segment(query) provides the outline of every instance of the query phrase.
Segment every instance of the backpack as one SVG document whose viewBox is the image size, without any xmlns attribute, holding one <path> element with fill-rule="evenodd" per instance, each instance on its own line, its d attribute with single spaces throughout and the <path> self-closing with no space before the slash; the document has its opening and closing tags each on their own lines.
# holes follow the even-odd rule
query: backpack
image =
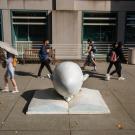
<svg viewBox="0 0 135 135">
<path fill-rule="evenodd" d="M 97 48 L 94 46 L 92 49 L 93 53 L 97 53 Z"/>
<path fill-rule="evenodd" d="M 111 52 L 110 61 L 112 62 L 116 62 L 118 58 L 116 52 L 114 51 Z"/>
</svg>

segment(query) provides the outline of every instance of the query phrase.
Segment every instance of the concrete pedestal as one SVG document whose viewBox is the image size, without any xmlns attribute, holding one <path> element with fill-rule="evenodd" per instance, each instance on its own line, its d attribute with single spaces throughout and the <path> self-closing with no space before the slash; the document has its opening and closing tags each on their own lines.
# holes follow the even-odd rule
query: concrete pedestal
<svg viewBox="0 0 135 135">
<path fill-rule="evenodd" d="M 88 88 L 82 88 L 81 92 L 68 103 L 60 96 L 54 91 L 56 90 L 45 91 L 47 90 L 40 91 L 36 91 L 26 113 L 27 114 L 106 114 L 110 113 L 110 111 L 98 90 L 86 89 Z"/>
</svg>

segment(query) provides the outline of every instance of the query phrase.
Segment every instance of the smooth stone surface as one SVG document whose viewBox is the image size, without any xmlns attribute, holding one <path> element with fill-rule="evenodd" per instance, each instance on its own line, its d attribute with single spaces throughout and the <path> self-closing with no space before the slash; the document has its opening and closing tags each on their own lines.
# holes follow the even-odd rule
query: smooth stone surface
<svg viewBox="0 0 135 135">
<path fill-rule="evenodd" d="M 66 100 L 67 99 L 71 99 L 71 97 L 78 94 L 82 86 L 83 82 L 83 73 L 81 69 L 78 64 L 77 64 L 73 62 L 69 61 L 70 62 L 63 62 L 56 66 L 53 72 L 53 78 L 52 80 L 54 87 L 59 94 L 61 95 L 66 99 L 64 100 L 69 101 L 71 100 Z"/>
<path fill-rule="evenodd" d="M 28 108 L 27 114 L 106 114 L 110 113 L 110 111 L 102 97 L 102 96 L 98 90 L 94 90 L 85 88 L 82 88 L 79 94 L 76 96 L 68 103 L 60 96 L 54 91 L 53 90 L 49 91 L 43 90 L 45 91 L 36 91 L 30 104 Z"/>
</svg>

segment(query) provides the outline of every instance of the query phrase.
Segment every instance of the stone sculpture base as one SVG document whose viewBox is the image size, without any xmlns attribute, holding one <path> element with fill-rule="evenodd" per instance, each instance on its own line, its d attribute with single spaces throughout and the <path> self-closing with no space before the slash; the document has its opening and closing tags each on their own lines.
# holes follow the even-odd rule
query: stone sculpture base
<svg viewBox="0 0 135 135">
<path fill-rule="evenodd" d="M 82 88 L 79 94 L 75 97 L 68 103 L 60 96 L 54 91 L 56 90 L 44 90 L 36 91 L 26 113 L 27 114 L 106 114 L 110 113 L 110 111 L 102 97 L 102 96 L 98 90 L 94 90 L 85 88 Z"/>
</svg>

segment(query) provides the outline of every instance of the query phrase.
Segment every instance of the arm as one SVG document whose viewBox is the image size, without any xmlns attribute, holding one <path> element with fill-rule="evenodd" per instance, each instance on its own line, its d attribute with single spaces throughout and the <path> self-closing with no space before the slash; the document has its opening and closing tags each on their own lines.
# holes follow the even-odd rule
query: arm
<svg viewBox="0 0 135 135">
<path fill-rule="evenodd" d="M 48 49 L 46 49 L 46 51 L 48 54 L 50 50 Z"/>
<path fill-rule="evenodd" d="M 119 54 L 120 52 L 120 59 L 122 63 L 127 63 L 127 61 L 125 57 L 122 49 L 121 48 Z"/>
<path fill-rule="evenodd" d="M 89 46 L 87 51 L 89 54 L 90 50 L 91 52 L 92 46 Z"/>
</svg>

